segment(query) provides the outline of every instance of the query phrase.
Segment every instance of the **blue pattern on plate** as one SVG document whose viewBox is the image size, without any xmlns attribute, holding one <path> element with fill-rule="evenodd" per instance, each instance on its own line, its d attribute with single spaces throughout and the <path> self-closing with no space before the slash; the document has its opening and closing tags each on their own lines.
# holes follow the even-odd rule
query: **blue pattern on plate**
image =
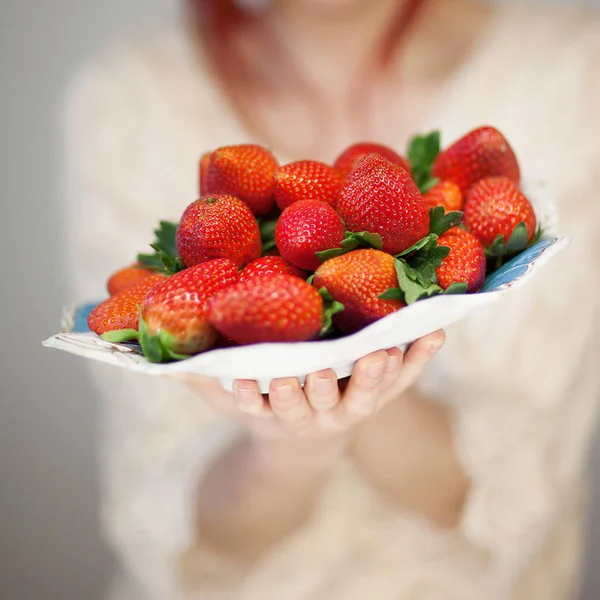
<svg viewBox="0 0 600 600">
<path fill-rule="evenodd" d="M 512 283 L 520 278 L 528 271 L 530 267 L 544 252 L 548 248 L 557 243 L 558 238 L 541 240 L 505 264 L 497 271 L 488 277 L 481 291 L 484 292 L 490 292 L 495 291 L 501 287 Z"/>
<path fill-rule="evenodd" d="M 72 333 L 89 333 L 90 331 L 87 324 L 87 319 L 96 304 L 86 304 L 80 306 L 75 309 L 73 320 Z"/>
</svg>

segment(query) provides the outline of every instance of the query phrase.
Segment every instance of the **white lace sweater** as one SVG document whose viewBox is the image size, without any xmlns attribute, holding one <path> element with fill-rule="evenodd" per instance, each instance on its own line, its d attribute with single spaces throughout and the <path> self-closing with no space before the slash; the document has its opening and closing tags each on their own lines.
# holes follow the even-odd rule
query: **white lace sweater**
<svg viewBox="0 0 600 600">
<path fill-rule="evenodd" d="M 559 200 L 562 230 L 572 236 L 573 244 L 531 284 L 512 297 L 449 329 L 447 345 L 423 380 L 423 389 L 451 407 L 459 456 L 473 483 L 460 525 L 455 532 L 439 532 L 413 515 L 393 512 L 363 483 L 350 464 L 341 464 L 327 488 L 311 521 L 248 572 L 193 538 L 194 492 L 205 468 L 238 432 L 175 383 L 97 366 L 90 368 L 102 397 L 103 435 L 102 455 L 103 526 L 121 567 L 110 596 L 115 600 L 221 599 L 226 600 L 493 600 L 497 599 L 560 600 L 573 598 L 580 560 L 584 465 L 599 402 L 599 296 L 598 229 L 600 225 L 600 28 L 598 22 L 567 12 L 545 14 L 503 9 L 488 39 L 447 88 L 439 108 L 427 123 L 451 140 L 476 124 L 492 123 L 505 132 L 516 147 L 524 172 L 546 180 Z M 149 233 L 160 218 L 176 219 L 197 193 L 196 164 L 201 152 L 221 145 L 250 141 L 220 96 L 183 27 L 169 27 L 113 48 L 85 70 L 72 89 L 66 113 L 70 187 L 66 233 L 75 302 L 103 298 L 105 277 L 147 245 Z"/>
</svg>

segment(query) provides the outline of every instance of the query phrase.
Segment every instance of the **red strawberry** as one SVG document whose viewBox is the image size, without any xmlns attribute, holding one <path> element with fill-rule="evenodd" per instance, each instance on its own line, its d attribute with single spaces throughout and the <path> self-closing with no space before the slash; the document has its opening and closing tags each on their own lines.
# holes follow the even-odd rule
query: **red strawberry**
<svg viewBox="0 0 600 600">
<path fill-rule="evenodd" d="M 316 288 L 325 287 L 334 299 L 344 305 L 344 310 L 333 316 L 333 323 L 344 333 L 352 333 L 400 309 L 404 304 L 398 300 L 383 300 L 378 297 L 387 290 L 398 287 L 398 280 L 394 265 L 394 258 L 389 254 L 373 249 L 358 249 L 326 261 L 316 271 L 313 283 Z"/>
<path fill-rule="evenodd" d="M 456 184 L 450 181 L 442 181 L 429 190 L 423 197 L 425 204 L 430 208 L 440 206 L 444 207 L 446 212 L 462 211 L 463 207 L 463 196 L 460 187 Z"/>
<path fill-rule="evenodd" d="M 208 299 L 238 281 L 238 271 L 234 263 L 228 259 L 215 259 L 176 273 L 151 289 L 141 304 L 140 342 L 147 358 L 153 362 L 161 362 L 166 360 L 199 353 L 212 347 L 217 339 L 217 333 L 207 321 L 205 314 Z"/>
<path fill-rule="evenodd" d="M 301 200 L 286 208 L 279 218 L 275 231 L 275 242 L 282 257 L 292 264 L 306 271 L 313 271 L 318 268 L 321 262 L 315 253 L 340 247 L 345 235 L 343 222 L 337 212 L 327 203 L 317 200 Z"/>
<path fill-rule="evenodd" d="M 276 274 L 286 274 L 294 275 L 303 279 L 307 277 L 306 273 L 285 260 L 281 256 L 269 255 L 257 259 L 248 264 L 240 274 L 240 281 L 245 281 L 257 277 L 261 277 Z"/>
<path fill-rule="evenodd" d="M 107 282 L 107 290 L 110 296 L 116 295 L 143 280 L 153 275 L 153 271 L 144 268 L 137 264 L 134 264 L 117 271 L 110 276 Z"/>
<path fill-rule="evenodd" d="M 444 290 L 454 283 L 467 282 L 467 293 L 473 293 L 479 291 L 483 285 L 486 274 L 486 258 L 483 246 L 473 234 L 458 227 L 454 227 L 443 234 L 439 237 L 438 244 L 450 248 L 450 253 L 442 262 L 441 266 L 436 269 L 438 284 Z"/>
<path fill-rule="evenodd" d="M 496 129 L 492 127 L 481 127 L 470 132 L 438 155 L 433 166 L 433 175 L 441 180 L 449 180 L 457 183 L 465 196 L 474 184 L 481 179 L 493 176 L 506 176 L 517 184 L 520 180 L 520 169 L 514 152 L 505 137 Z"/>
<path fill-rule="evenodd" d="M 176 243 L 179 256 L 184 265 L 188 267 L 217 258 L 229 258 L 240 268 L 260 256 L 262 250 L 259 227 L 257 222 L 247 205 L 236 197 L 225 195 L 207 195 L 188 206 L 182 217 L 177 230 Z"/>
<path fill-rule="evenodd" d="M 381 235 L 383 242 L 383 249 L 390 254 L 399 254 L 427 235 L 429 230 L 429 214 L 420 192 L 410 175 L 403 169 L 377 154 L 369 154 L 362 159 L 348 177 L 340 193 L 336 209 L 342 217 L 348 230 L 354 232 L 368 231 Z"/>
<path fill-rule="evenodd" d="M 206 193 L 211 194 L 224 194 L 233 195 L 239 198 L 247 204 L 255 215 L 259 216 L 267 214 L 271 211 L 274 203 L 273 192 L 273 174 L 279 165 L 273 154 L 261 146 L 253 144 L 245 144 L 219 148 L 212 153 L 206 172 Z"/>
<path fill-rule="evenodd" d="M 506 177 L 491 177 L 479 181 L 471 190 L 467 197 L 464 210 L 464 224 L 481 242 L 486 248 L 492 245 L 497 237 L 501 235 L 505 244 L 519 223 L 524 223 L 527 231 L 527 243 L 534 238 L 536 231 L 536 215 L 530 202 L 523 194 L 515 183 Z"/>
<path fill-rule="evenodd" d="M 138 330 L 139 306 L 150 289 L 165 278 L 161 275 L 153 274 L 130 287 L 120 293 L 109 298 L 94 308 L 88 317 L 87 322 L 89 329 L 99 335 L 118 330 Z"/>
<path fill-rule="evenodd" d="M 211 153 L 206 153 L 202 155 L 199 166 L 199 186 L 200 196 L 208 195 L 207 184 L 207 173 L 209 162 L 210 164 Z"/>
<path fill-rule="evenodd" d="M 403 168 L 410 173 L 411 169 L 409 162 L 390 148 L 380 144 L 368 142 L 361 142 L 351 146 L 339 155 L 334 164 L 334 168 L 338 170 L 342 175 L 345 178 L 365 155 L 376 153 L 382 156 L 391 162 Z"/>
<path fill-rule="evenodd" d="M 276 203 L 281 210 L 300 200 L 309 199 L 322 200 L 330 205 L 335 206 L 343 179 L 337 170 L 327 164 L 310 160 L 303 160 L 288 164 L 277 169 L 274 175 L 274 190 Z"/>
<path fill-rule="evenodd" d="M 215 296 L 209 303 L 207 314 L 208 320 L 220 333 L 240 344 L 247 344 L 269 342 L 292 342 L 307 341 L 316 337 L 322 326 L 323 314 L 323 299 L 316 289 L 305 281 L 289 274 L 279 274 L 265 277 L 256 277 L 237 284 Z"/>
</svg>

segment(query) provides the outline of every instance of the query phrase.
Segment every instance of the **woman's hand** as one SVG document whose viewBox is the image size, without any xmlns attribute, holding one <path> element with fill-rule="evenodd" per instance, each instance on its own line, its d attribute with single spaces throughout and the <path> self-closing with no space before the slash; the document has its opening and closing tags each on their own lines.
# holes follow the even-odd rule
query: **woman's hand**
<svg viewBox="0 0 600 600">
<path fill-rule="evenodd" d="M 441 330 L 415 341 L 405 354 L 396 348 L 385 351 L 379 351 L 366 356 L 358 361 L 349 380 L 338 382 L 335 374 L 331 369 L 310 374 L 303 389 L 295 378 L 277 379 L 272 382 L 268 396 L 262 396 L 255 381 L 239 380 L 234 383 L 233 393 L 225 391 L 216 380 L 194 375 L 183 376 L 186 383 L 218 410 L 227 414 L 242 424 L 255 436 L 268 439 L 333 438 L 342 437 L 357 424 L 374 414 L 391 400 L 398 397 L 416 382 L 429 361 L 444 343 L 445 335 Z"/>
</svg>

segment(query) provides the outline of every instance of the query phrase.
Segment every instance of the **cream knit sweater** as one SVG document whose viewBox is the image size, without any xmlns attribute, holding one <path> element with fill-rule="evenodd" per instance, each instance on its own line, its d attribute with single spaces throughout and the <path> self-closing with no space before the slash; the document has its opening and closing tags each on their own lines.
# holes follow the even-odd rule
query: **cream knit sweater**
<svg viewBox="0 0 600 600">
<path fill-rule="evenodd" d="M 585 497 L 584 466 L 599 403 L 599 296 L 598 230 L 600 226 L 600 25 L 595 20 L 567 12 L 530 13 L 524 9 L 501 10 L 486 42 L 446 89 L 441 108 L 428 118 L 430 128 L 441 128 L 448 141 L 477 124 L 490 123 L 504 130 L 516 148 L 525 173 L 547 181 L 559 201 L 562 228 L 574 241 L 534 282 L 510 298 L 449 329 L 447 344 L 422 382 L 423 390 L 451 408 L 459 456 L 473 483 L 460 526 L 453 532 L 440 532 L 413 515 L 390 510 L 366 485 L 349 464 L 340 464 L 309 523 L 248 572 L 193 538 L 194 493 L 204 468 L 239 432 L 176 383 L 96 366 L 90 369 L 101 395 L 103 527 L 121 567 L 110 596 L 114 600 L 222 599 L 229 600 L 563 600 L 574 597 L 580 563 L 582 502 Z M 147 245 L 149 233 L 160 218 L 176 219 L 197 193 L 196 171 L 199 154 L 213 147 L 250 140 L 219 95 L 184 28 L 175 25 L 114 47 L 85 69 L 70 93 L 67 111 L 69 186 L 66 233 L 74 301 L 103 298 L 105 277 Z"/>
</svg>

